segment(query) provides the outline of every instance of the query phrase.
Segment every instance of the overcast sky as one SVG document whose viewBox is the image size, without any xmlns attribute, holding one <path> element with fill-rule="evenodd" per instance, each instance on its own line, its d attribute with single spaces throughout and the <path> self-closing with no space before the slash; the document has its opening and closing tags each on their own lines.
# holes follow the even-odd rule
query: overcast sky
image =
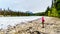
<svg viewBox="0 0 60 34">
<path fill-rule="evenodd" d="M 26 11 L 30 11 L 34 13 L 38 12 L 42 12 L 45 11 L 48 6 L 52 6 L 51 5 L 52 0 L 0 0 L 0 8 L 5 9 L 9 8 L 8 7 L 12 10 L 16 10 L 19 11 L 17 10 L 25 12 Z"/>
</svg>

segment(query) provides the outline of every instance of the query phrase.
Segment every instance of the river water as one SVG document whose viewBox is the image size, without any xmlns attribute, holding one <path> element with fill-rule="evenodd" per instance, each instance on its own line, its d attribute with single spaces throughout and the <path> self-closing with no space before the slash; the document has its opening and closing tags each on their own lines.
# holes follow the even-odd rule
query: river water
<svg viewBox="0 0 60 34">
<path fill-rule="evenodd" d="M 7 28 L 8 24 L 9 25 L 13 26 L 19 23 L 30 21 L 40 18 L 42 17 L 40 16 L 21 16 L 17 17 L 0 17 L 0 30 L 2 28 L 3 29 Z"/>
</svg>

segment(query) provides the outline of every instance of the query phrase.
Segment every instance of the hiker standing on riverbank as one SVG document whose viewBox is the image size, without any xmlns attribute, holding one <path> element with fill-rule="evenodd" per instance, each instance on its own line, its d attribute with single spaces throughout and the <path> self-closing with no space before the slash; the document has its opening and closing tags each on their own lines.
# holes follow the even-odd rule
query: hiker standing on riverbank
<svg viewBox="0 0 60 34">
<path fill-rule="evenodd" d="M 45 22 L 43 15 L 42 17 L 42 28 L 44 28 L 44 20 Z"/>
</svg>

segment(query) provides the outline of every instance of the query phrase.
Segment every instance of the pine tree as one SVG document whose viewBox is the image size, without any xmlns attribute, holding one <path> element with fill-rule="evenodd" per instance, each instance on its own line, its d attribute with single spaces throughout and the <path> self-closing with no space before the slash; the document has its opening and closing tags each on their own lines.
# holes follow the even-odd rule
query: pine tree
<svg viewBox="0 0 60 34">
<path fill-rule="evenodd" d="M 48 15 L 48 11 L 50 10 L 49 6 L 48 6 L 45 13 L 46 15 L 47 17 Z"/>
</svg>

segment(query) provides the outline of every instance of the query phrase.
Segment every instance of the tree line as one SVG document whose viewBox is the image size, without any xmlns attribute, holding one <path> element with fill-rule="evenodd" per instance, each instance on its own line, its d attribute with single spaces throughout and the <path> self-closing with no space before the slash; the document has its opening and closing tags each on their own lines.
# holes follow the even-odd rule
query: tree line
<svg viewBox="0 0 60 34">
<path fill-rule="evenodd" d="M 29 11 L 24 12 L 18 11 L 13 11 L 8 8 L 8 10 L 5 10 L 5 9 L 1 11 L 0 10 L 0 15 L 7 16 L 40 16 L 44 15 L 44 12 L 38 13 L 33 13 Z"/>
<path fill-rule="evenodd" d="M 60 0 L 52 0 L 52 3 L 51 8 L 48 6 L 45 12 L 45 15 L 55 17 L 60 17 Z"/>
</svg>

